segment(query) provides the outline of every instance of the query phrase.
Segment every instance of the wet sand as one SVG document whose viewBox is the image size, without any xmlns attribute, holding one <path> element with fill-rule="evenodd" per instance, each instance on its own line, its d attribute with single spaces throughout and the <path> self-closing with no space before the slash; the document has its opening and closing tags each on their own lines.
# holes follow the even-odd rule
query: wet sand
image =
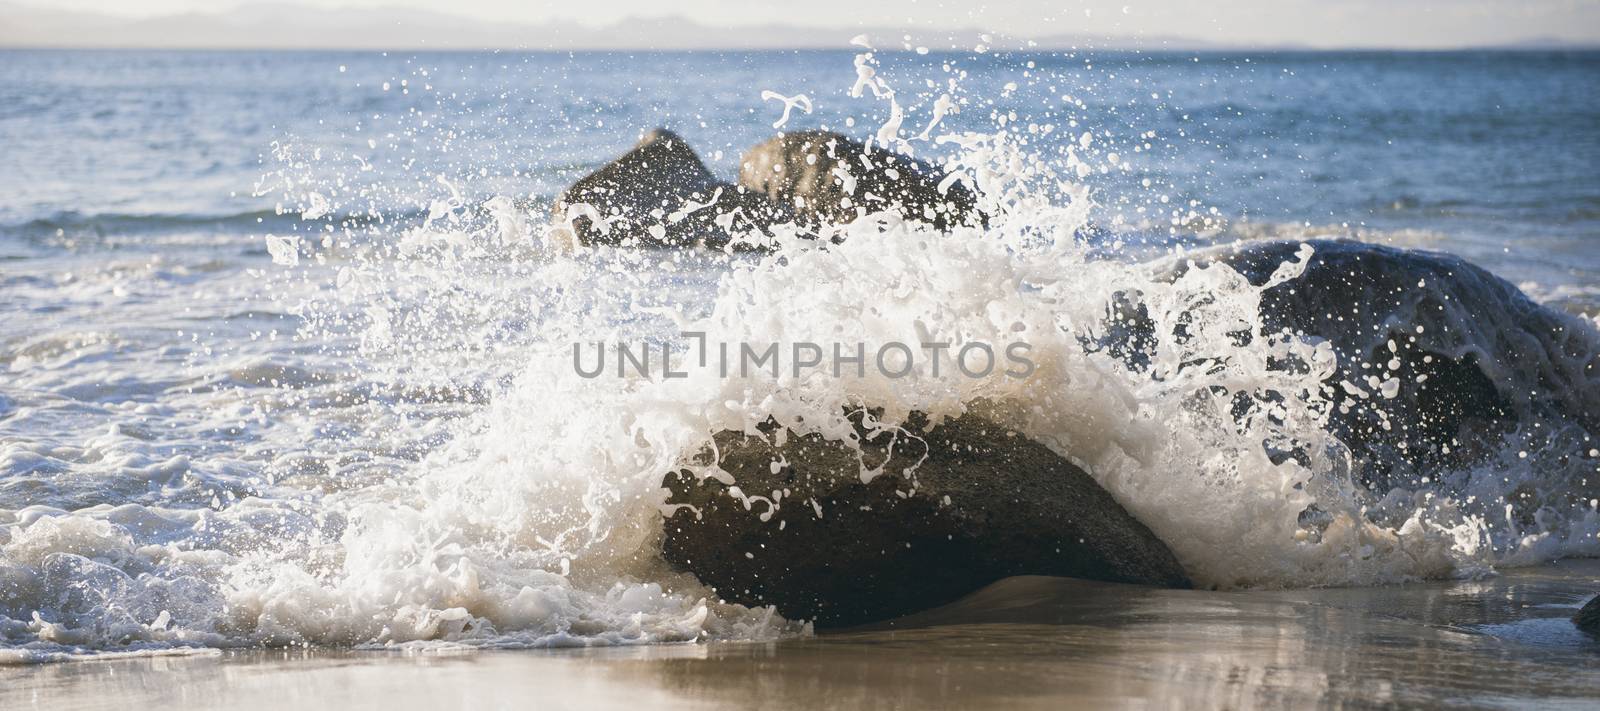
<svg viewBox="0 0 1600 711">
<path fill-rule="evenodd" d="M 199 655 L 0 667 L 0 709 L 228 708 L 232 709 L 645 708 L 1060 708 L 1064 707 L 1275 708 L 1287 705 L 1572 708 L 1600 708 L 1600 642 L 1577 631 L 1568 618 L 1600 588 L 1600 561 L 1586 559 L 1509 572 L 1485 580 L 1370 588 L 1242 592 L 1166 591 L 1048 578 L 1008 579 L 953 605 L 886 625 L 773 644 L 730 643 L 626 648 L 430 653 L 305 651 L 236 651 Z"/>
</svg>

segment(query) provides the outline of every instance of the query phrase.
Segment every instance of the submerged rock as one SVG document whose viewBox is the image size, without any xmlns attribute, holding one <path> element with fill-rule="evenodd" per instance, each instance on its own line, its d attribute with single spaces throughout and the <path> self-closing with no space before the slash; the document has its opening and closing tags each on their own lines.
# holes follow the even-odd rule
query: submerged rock
<svg viewBox="0 0 1600 711">
<path fill-rule="evenodd" d="M 657 129 L 644 136 L 632 150 L 576 182 L 559 196 L 554 207 L 555 220 L 568 222 L 577 241 L 584 245 L 658 246 L 685 246 L 701 244 L 715 248 L 725 247 L 737 234 L 763 230 L 776 222 L 792 220 L 785 208 L 761 195 L 717 179 L 682 138 L 667 129 Z"/>
<path fill-rule="evenodd" d="M 1592 635 L 1600 637 L 1600 594 L 1588 602 L 1573 619 L 1578 628 Z"/>
<path fill-rule="evenodd" d="M 929 223 L 942 230 L 957 225 L 980 225 L 974 192 L 956 181 L 940 189 L 946 175 L 929 163 L 880 148 L 872 148 L 839 133 L 813 130 L 783 133 L 748 150 L 743 156 L 739 177 L 740 185 L 793 209 L 802 222 L 811 227 L 846 224 L 865 214 L 893 209 L 906 219 Z"/>
<path fill-rule="evenodd" d="M 896 436 L 883 431 L 874 437 L 858 426 L 861 450 L 814 435 L 799 436 L 773 426 L 761 438 L 728 431 L 715 436 L 719 467 L 732 477 L 732 484 L 679 471 L 665 478 L 675 510 L 665 521 L 663 551 L 668 561 L 714 587 L 723 599 L 750 605 L 772 605 L 787 618 L 815 620 L 820 627 L 847 626 L 888 619 L 947 603 L 1003 577 L 1032 574 L 1188 588 L 1190 581 L 1170 550 L 1082 470 L 1040 444 L 972 414 L 929 428 L 919 415 Z"/>
<path fill-rule="evenodd" d="M 1328 427 L 1351 451 L 1366 483 L 1383 490 L 1496 454 L 1501 439 L 1523 423 L 1552 416 L 1574 422 L 1591 433 L 1600 433 L 1600 339 L 1591 325 L 1533 302 L 1513 285 L 1456 256 L 1345 241 L 1257 242 L 1223 248 L 1179 265 L 1169 277 L 1176 278 L 1194 265 L 1224 262 L 1260 287 L 1281 264 L 1297 260 L 1304 246 L 1313 250 L 1302 274 L 1263 292 L 1260 323 L 1255 333 L 1239 333 L 1245 339 L 1284 332 L 1327 340 L 1337 357 L 1337 371 L 1321 385 L 1333 405 Z M 1126 294 L 1115 308 L 1119 316 L 1103 346 L 1137 366 L 1158 339 L 1182 336 L 1156 333 L 1136 294 Z"/>
</svg>

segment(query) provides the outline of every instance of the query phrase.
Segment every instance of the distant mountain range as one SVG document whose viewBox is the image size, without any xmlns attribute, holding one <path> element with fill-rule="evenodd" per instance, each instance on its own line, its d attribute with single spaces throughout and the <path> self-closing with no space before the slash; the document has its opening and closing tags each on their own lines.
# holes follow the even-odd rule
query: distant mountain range
<svg viewBox="0 0 1600 711">
<path fill-rule="evenodd" d="M 909 49 L 924 45 L 931 50 L 970 49 L 983 44 L 998 49 L 1142 49 L 1146 50 L 1307 49 L 1288 45 L 1229 45 L 1178 37 L 1095 37 L 1087 35 L 1055 35 L 1025 38 L 986 35 L 977 30 L 908 30 L 886 27 L 808 27 L 773 24 L 737 27 L 710 27 L 680 16 L 633 18 L 599 28 L 568 22 L 537 24 L 496 23 L 431 12 L 397 8 L 325 10 L 290 4 L 258 4 L 218 13 L 189 13 L 138 19 L 0 3 L 0 47 L 26 48 L 347 49 L 367 50 L 478 49 L 574 50 L 781 49 L 847 48 L 852 37 L 866 33 L 880 49 Z M 1585 47 L 1556 40 L 1530 39 L 1504 47 L 1523 49 L 1571 49 Z M 909 32 L 913 42 L 900 41 Z"/>
</svg>

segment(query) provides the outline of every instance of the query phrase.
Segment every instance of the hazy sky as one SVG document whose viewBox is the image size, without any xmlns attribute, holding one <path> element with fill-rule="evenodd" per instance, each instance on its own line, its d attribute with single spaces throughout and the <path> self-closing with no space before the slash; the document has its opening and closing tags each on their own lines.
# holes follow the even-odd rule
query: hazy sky
<svg viewBox="0 0 1600 711">
<path fill-rule="evenodd" d="M 1537 37 L 1600 42 L 1600 0 L 1216 0 L 1010 0 L 990 3 L 936 0 L 575 0 L 280 0 L 323 8 L 409 7 L 487 20 L 535 23 L 561 19 L 595 26 L 637 16 L 681 15 L 706 25 L 722 26 L 773 23 L 834 27 L 857 25 L 983 29 L 1029 36 L 1071 34 L 1176 36 L 1226 42 L 1297 43 L 1321 46 L 1446 46 L 1499 43 Z M 217 11 L 264 0 L 11 0 L 21 4 L 134 16 Z"/>
</svg>

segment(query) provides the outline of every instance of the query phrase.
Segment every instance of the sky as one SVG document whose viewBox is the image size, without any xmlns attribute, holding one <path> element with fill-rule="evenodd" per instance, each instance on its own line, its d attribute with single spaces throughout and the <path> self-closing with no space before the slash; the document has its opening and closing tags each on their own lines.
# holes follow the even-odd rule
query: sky
<svg viewBox="0 0 1600 711">
<path fill-rule="evenodd" d="M 538 24 L 562 20 L 596 27 L 632 17 L 678 15 L 709 26 L 780 24 L 819 27 L 879 26 L 938 29 L 970 28 L 1028 37 L 1056 34 L 1090 34 L 1108 36 L 1170 36 L 1224 43 L 1259 44 L 1296 44 L 1323 47 L 1399 46 L 1404 47 L 1443 47 L 1509 43 L 1538 38 L 1600 44 L 1600 0 L 1215 0 L 1010 0 L 988 3 L 953 0 L 671 0 L 559 0 L 274 0 L 326 9 L 404 7 L 490 21 Z M 265 0 L 10 0 L 16 4 L 143 18 L 189 12 L 219 12 Z"/>
</svg>

